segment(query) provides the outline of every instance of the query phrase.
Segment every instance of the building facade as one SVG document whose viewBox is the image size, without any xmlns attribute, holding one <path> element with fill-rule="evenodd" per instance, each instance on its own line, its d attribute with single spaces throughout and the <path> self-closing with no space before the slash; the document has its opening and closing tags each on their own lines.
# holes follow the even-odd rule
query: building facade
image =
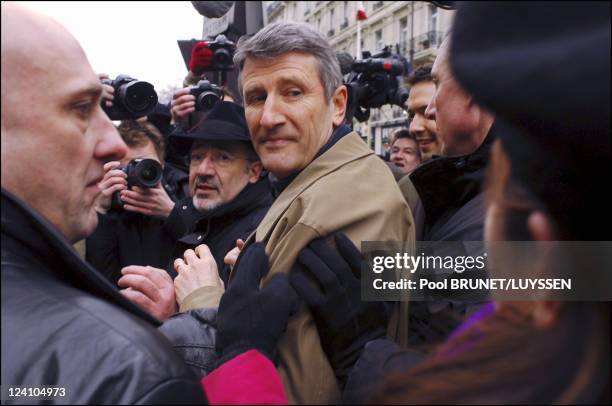
<svg viewBox="0 0 612 406">
<path fill-rule="evenodd" d="M 361 22 L 361 51 L 369 51 L 373 54 L 379 52 L 386 46 L 390 46 L 393 53 L 398 53 L 405 57 L 409 63 L 409 71 L 424 64 L 433 62 L 437 53 L 437 49 L 445 34 L 450 28 L 455 11 L 441 9 L 428 2 L 420 1 L 364 1 L 363 4 L 368 18 Z M 280 21 L 297 21 L 312 24 L 325 36 L 336 50 L 346 52 L 359 59 L 357 52 L 358 23 L 356 18 L 359 2 L 353 1 L 263 1 L 264 24 Z M 382 109 L 372 109 L 369 121 L 364 125 L 355 125 L 377 153 L 382 154 L 384 144 L 394 130 L 407 125 L 407 115 L 401 107 L 385 105 Z"/>
</svg>

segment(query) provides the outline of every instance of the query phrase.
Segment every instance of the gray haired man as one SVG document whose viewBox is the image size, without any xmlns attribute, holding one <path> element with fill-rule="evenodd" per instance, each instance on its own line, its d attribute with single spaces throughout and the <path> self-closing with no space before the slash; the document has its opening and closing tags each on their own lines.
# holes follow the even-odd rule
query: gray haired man
<svg viewBox="0 0 612 406">
<path fill-rule="evenodd" d="M 325 38 L 309 25 L 298 23 L 275 23 L 265 27 L 252 37 L 240 41 L 234 60 L 240 71 L 240 82 L 247 122 L 254 147 L 264 166 L 270 173 L 276 200 L 257 229 L 246 242 L 243 250 L 256 241 L 264 243 L 270 262 L 270 276 L 280 272 L 288 272 L 294 266 L 299 251 L 314 239 L 342 230 L 358 247 L 362 240 L 414 240 L 412 215 L 386 165 L 365 145 L 357 134 L 343 124 L 347 100 L 347 89 L 342 84 L 342 77 L 337 59 Z M 302 308 L 292 319 L 279 343 L 280 372 L 291 403 L 332 403 L 339 401 L 339 389 L 331 366 L 321 347 L 317 330 L 308 311 Z M 389 331 L 396 338 L 402 327 L 392 320 Z M 241 267 L 239 257 L 236 266 Z"/>
</svg>

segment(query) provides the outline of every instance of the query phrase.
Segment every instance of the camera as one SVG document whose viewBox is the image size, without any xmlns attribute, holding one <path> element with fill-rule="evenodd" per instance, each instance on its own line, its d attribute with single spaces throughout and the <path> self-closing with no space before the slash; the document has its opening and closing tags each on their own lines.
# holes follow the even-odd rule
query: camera
<svg viewBox="0 0 612 406">
<path fill-rule="evenodd" d="M 345 81 L 348 91 L 348 103 L 345 123 L 351 124 L 353 117 L 362 122 L 368 120 L 370 113 L 370 108 L 377 108 L 389 104 L 403 107 L 408 97 L 408 91 L 399 85 L 401 77 L 406 70 L 407 62 L 405 58 L 396 54 L 392 54 L 389 47 L 385 47 L 381 52 L 373 56 L 367 51 L 363 52 L 363 59 L 352 62 L 349 75 Z"/>
<path fill-rule="evenodd" d="M 163 172 L 161 164 L 157 161 L 153 159 L 146 159 L 139 158 L 130 161 L 127 165 L 118 168 L 127 174 L 128 189 L 137 186 L 144 188 L 153 188 L 161 181 Z M 113 194 L 111 205 L 111 210 L 119 210 L 123 208 L 123 203 L 120 198 L 118 192 Z"/>
<path fill-rule="evenodd" d="M 190 90 L 190 94 L 196 96 L 196 102 L 195 107 L 196 111 L 208 111 L 213 108 L 218 101 L 223 99 L 223 87 L 213 84 L 207 80 L 200 80 L 197 85 Z"/>
<path fill-rule="evenodd" d="M 218 35 L 213 42 L 208 42 L 208 47 L 213 53 L 211 64 L 205 69 L 208 71 L 230 71 L 234 69 L 233 56 L 235 49 L 235 44 L 231 41 L 229 41 L 225 35 Z"/>
<path fill-rule="evenodd" d="M 152 112 L 157 104 L 158 98 L 153 85 L 147 82 L 137 80 L 126 75 L 118 75 L 114 80 L 108 79 L 102 79 L 101 82 L 114 87 L 114 98 L 112 107 L 107 107 L 104 99 L 101 106 L 111 120 L 116 120 L 135 119 L 146 116 Z"/>
<path fill-rule="evenodd" d="M 223 86 L 226 81 L 228 72 L 233 71 L 235 67 L 233 63 L 233 57 L 235 49 L 235 44 L 224 35 L 218 35 L 214 41 L 207 42 L 207 46 L 212 52 L 212 59 L 209 65 L 207 65 L 204 71 L 216 73 L 210 75 L 209 80 L 200 80 L 196 86 L 191 88 L 190 94 L 196 96 L 195 110 L 199 112 L 205 112 L 211 110 L 219 100 L 223 100 Z"/>
</svg>

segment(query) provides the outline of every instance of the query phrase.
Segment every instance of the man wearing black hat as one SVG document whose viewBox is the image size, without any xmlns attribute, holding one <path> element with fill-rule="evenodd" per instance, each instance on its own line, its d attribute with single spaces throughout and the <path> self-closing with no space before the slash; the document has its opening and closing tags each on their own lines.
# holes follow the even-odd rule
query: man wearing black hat
<svg viewBox="0 0 612 406">
<path fill-rule="evenodd" d="M 131 266 L 123 269 L 124 275 L 119 284 L 127 288 L 125 294 L 137 304 L 155 314 L 172 314 L 178 304 L 182 310 L 217 306 L 229 277 L 229 266 L 224 264 L 224 257 L 235 245 L 237 239 L 245 239 L 258 225 L 270 206 L 272 199 L 267 182 L 261 178 L 262 165 L 251 144 L 243 108 L 231 102 L 219 102 L 202 122 L 189 131 L 178 131 L 169 136 L 169 141 L 180 154 L 187 156 L 189 164 L 189 188 L 191 196 L 175 205 L 166 223 L 166 227 L 177 241 L 171 261 L 166 270 L 173 279 L 182 266 L 207 266 L 197 247 L 205 243 L 216 263 L 219 274 L 210 284 L 188 279 L 184 275 L 182 284 L 189 282 L 192 294 L 182 293 L 186 290 L 177 289 L 177 297 L 168 280 L 154 277 L 162 270 L 149 267 Z"/>
</svg>

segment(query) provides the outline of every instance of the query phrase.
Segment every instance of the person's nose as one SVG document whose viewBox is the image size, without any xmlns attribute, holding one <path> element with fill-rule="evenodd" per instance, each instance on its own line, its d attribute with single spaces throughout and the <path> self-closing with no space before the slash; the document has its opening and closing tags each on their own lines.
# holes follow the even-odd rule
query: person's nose
<svg viewBox="0 0 612 406">
<path fill-rule="evenodd" d="M 116 128 L 103 110 L 99 106 L 98 116 L 97 118 L 98 124 L 94 130 L 99 132 L 101 136 L 99 141 L 95 148 L 94 156 L 99 159 L 106 162 L 111 161 L 120 161 L 127 153 L 127 147 Z"/>
<path fill-rule="evenodd" d="M 278 126 L 284 124 L 285 120 L 285 117 L 282 111 L 282 107 L 280 101 L 277 97 L 273 96 L 268 96 L 264 104 L 263 109 L 262 115 L 260 121 L 260 125 L 264 128 L 268 130 L 273 129 Z"/>
<path fill-rule="evenodd" d="M 425 111 L 425 118 L 429 119 L 430 120 L 435 120 L 436 118 L 436 105 L 435 101 L 436 97 L 434 95 L 430 101 Z"/>
<path fill-rule="evenodd" d="M 424 129 L 423 118 L 420 114 L 416 114 L 410 123 L 409 127 L 409 131 L 411 135 L 415 136 L 424 132 L 425 128 Z"/>
<path fill-rule="evenodd" d="M 199 176 L 214 176 L 215 174 L 215 165 L 213 161 L 210 156 L 206 156 L 203 160 L 198 166 L 196 170 L 196 174 Z"/>
</svg>

